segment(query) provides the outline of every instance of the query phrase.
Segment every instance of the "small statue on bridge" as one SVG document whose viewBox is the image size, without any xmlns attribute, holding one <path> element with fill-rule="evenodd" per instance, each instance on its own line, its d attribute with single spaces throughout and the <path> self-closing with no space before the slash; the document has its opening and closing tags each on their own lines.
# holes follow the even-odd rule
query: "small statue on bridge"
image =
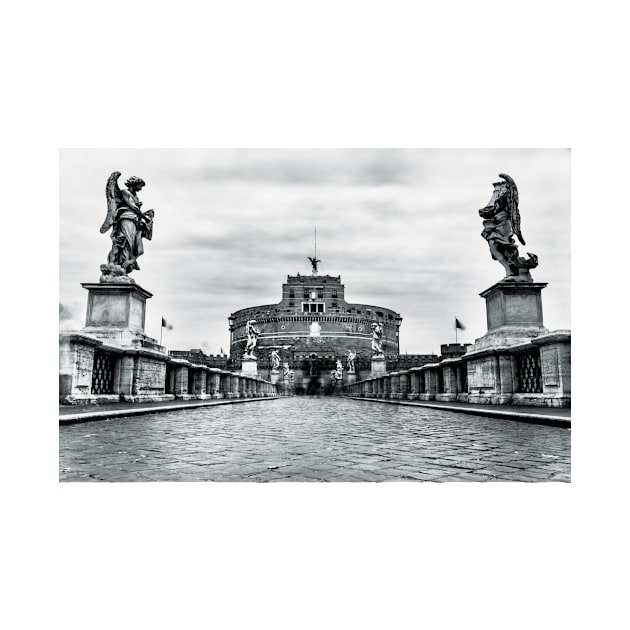
<svg viewBox="0 0 630 630">
<path fill-rule="evenodd" d="M 352 350 L 348 350 L 347 355 L 348 353 L 347 360 L 347 369 L 349 374 L 355 374 L 355 362 L 357 354 Z"/>
<path fill-rule="evenodd" d="M 276 370 L 279 369 L 280 365 L 280 361 L 281 361 L 279 353 L 275 350 L 274 349 L 271 353 L 270 357 L 272 366 L 272 370 Z"/>
<path fill-rule="evenodd" d="M 246 326 L 247 342 L 244 355 L 243 356 L 244 359 L 256 359 L 256 356 L 252 353 L 257 344 L 257 339 L 261 331 L 255 326 L 257 320 L 248 320 Z"/>
<path fill-rule="evenodd" d="M 381 323 L 374 322 L 371 327 L 372 331 L 372 345 L 373 357 L 382 357 L 384 356 L 382 344 L 383 334 L 383 327 Z"/>
<path fill-rule="evenodd" d="M 498 175 L 505 181 L 493 183 L 494 189 L 493 194 L 488 204 L 477 212 L 484 219 L 482 237 L 488 241 L 492 258 L 496 260 L 504 267 L 506 274 L 502 281 L 517 282 L 534 282 L 529 270 L 539 265 L 537 255 L 527 252 L 528 258 L 520 257 L 517 245 L 514 240 L 514 234 L 523 246 L 525 244 L 520 227 L 520 215 L 518 205 L 519 199 L 518 192 L 515 182 L 509 175 L 503 173 Z"/>
<path fill-rule="evenodd" d="M 289 363 L 285 361 L 283 365 L 283 376 L 285 380 L 292 380 L 293 376 L 293 372 L 290 368 Z"/>
<path fill-rule="evenodd" d="M 336 369 L 335 371 L 336 375 L 336 379 L 341 381 L 343 378 L 343 369 L 342 361 L 338 359 L 336 362 Z"/>
<path fill-rule="evenodd" d="M 118 185 L 119 172 L 114 172 L 109 177 L 106 185 L 107 213 L 105 220 L 100 228 L 100 232 L 104 233 L 111 228 L 112 247 L 108 256 L 107 264 L 101 265 L 101 282 L 134 282 L 127 274 L 140 269 L 137 261 L 138 257 L 144 253 L 143 238 L 152 239 L 154 211 L 150 210 L 145 212 L 141 211 L 142 203 L 138 198 L 137 194 L 145 185 L 144 179 L 134 176 L 130 177 L 125 183 L 127 188 L 121 190 Z"/>
</svg>

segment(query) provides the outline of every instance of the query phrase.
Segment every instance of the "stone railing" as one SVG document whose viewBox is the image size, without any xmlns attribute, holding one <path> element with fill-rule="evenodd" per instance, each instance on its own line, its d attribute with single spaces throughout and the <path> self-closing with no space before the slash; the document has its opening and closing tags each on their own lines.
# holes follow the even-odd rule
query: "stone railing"
<svg viewBox="0 0 630 630">
<path fill-rule="evenodd" d="M 154 348 L 136 347 L 125 348 L 102 341 L 84 333 L 68 332 L 60 334 L 59 390 L 60 402 L 70 404 L 124 401 L 128 402 L 200 399 L 243 398 L 278 396 L 277 386 L 257 376 L 238 374 L 172 357 L 160 345 Z"/>
<path fill-rule="evenodd" d="M 504 404 L 555 407 L 569 407 L 571 399 L 571 332 L 563 330 L 542 335 L 522 344 L 502 347 L 498 346 L 466 353 L 461 357 L 366 379 L 344 386 L 344 394 L 358 397 L 450 402 L 454 401 L 484 404 Z"/>
</svg>

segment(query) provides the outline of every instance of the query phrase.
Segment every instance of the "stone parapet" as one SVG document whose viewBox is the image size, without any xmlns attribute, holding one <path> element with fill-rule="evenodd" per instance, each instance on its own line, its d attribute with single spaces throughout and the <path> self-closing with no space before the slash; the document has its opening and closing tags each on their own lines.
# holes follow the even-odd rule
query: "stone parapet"
<svg viewBox="0 0 630 630">
<path fill-rule="evenodd" d="M 402 371 L 371 377 L 346 386 L 345 391 L 348 395 L 369 398 L 383 398 L 446 402 L 461 402 L 485 405 L 524 405 L 540 407 L 571 407 L 571 333 L 565 329 L 541 334 L 529 340 L 520 339 L 516 344 L 472 349 L 463 356 Z"/>
</svg>

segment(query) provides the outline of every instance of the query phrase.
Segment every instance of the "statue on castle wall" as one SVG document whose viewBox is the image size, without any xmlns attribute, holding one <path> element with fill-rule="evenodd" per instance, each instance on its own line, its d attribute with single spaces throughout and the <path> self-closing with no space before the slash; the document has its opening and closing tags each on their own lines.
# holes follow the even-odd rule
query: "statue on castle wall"
<svg viewBox="0 0 630 630">
<path fill-rule="evenodd" d="M 478 211 L 483 220 L 484 229 L 481 236 L 487 240 L 492 258 L 497 261 L 504 267 L 506 274 L 502 281 L 519 282 L 533 282 L 530 270 L 538 266 L 538 259 L 536 255 L 528 252 L 526 258 L 519 256 L 518 247 L 514 239 L 515 234 L 522 245 L 526 244 L 523 238 L 520 227 L 521 219 L 518 205 L 519 199 L 518 192 L 515 182 L 509 175 L 503 173 L 498 175 L 503 181 L 493 183 L 494 189 L 492 197 L 486 206 Z"/>
<path fill-rule="evenodd" d="M 373 357 L 382 357 L 384 356 L 382 344 L 383 336 L 383 327 L 381 323 L 376 322 L 371 325 L 372 333 L 372 345 Z"/>
<path fill-rule="evenodd" d="M 104 233 L 111 228 L 111 234 L 112 246 L 107 259 L 107 264 L 101 265 L 101 282 L 133 282 L 128 274 L 135 270 L 140 270 L 137 260 L 144 252 L 143 239 L 152 240 L 154 210 L 149 210 L 145 212 L 141 211 L 142 204 L 137 195 L 145 185 L 144 179 L 134 176 L 130 177 L 125 183 L 127 188 L 121 190 L 118 185 L 119 172 L 114 172 L 109 177 L 106 186 L 107 214 L 99 232 Z"/>
<path fill-rule="evenodd" d="M 279 354 L 276 350 L 273 350 L 270 356 L 272 369 L 275 370 L 279 369 L 281 360 Z"/>
<path fill-rule="evenodd" d="M 322 261 L 315 256 L 313 257 L 308 257 L 309 261 L 311 262 L 312 268 L 312 274 L 314 275 L 318 275 L 318 263 Z"/>
<path fill-rule="evenodd" d="M 320 336 L 321 332 L 321 326 L 318 321 L 313 321 L 310 326 L 310 336 Z"/>
<path fill-rule="evenodd" d="M 352 350 L 348 350 L 347 363 L 347 369 L 349 374 L 355 374 L 355 366 L 356 354 L 357 353 Z"/>
<path fill-rule="evenodd" d="M 246 326 L 247 342 L 244 355 L 243 356 L 244 359 L 256 359 L 256 356 L 252 353 L 257 344 L 257 339 L 261 331 L 255 326 L 257 320 L 248 320 Z"/>
</svg>

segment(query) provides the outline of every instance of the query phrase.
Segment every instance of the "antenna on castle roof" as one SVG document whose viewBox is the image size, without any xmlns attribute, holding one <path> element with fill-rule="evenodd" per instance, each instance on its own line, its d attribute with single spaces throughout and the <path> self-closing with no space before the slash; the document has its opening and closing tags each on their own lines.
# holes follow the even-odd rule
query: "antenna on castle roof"
<svg viewBox="0 0 630 630">
<path fill-rule="evenodd" d="M 308 257 L 308 258 L 312 265 L 312 275 L 318 275 L 318 271 L 317 264 L 322 261 L 317 258 L 317 235 L 316 226 L 315 224 L 314 241 L 314 257 Z"/>
</svg>

